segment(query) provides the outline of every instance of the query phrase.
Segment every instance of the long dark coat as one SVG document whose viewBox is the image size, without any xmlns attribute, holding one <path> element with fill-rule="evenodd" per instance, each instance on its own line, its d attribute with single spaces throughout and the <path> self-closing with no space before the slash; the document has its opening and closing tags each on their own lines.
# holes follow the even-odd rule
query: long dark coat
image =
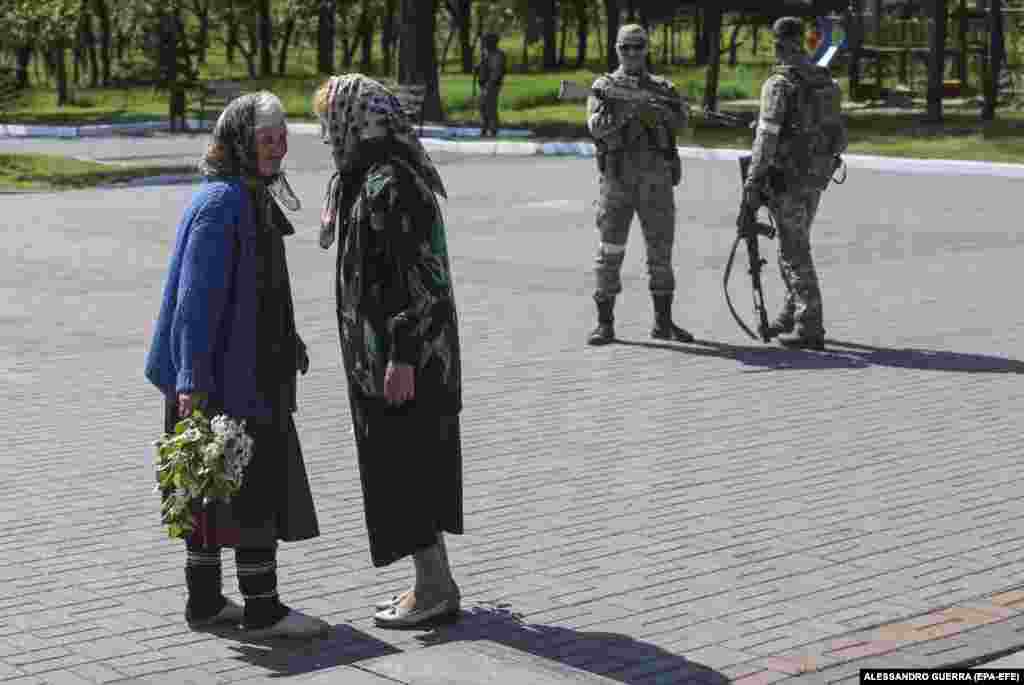
<svg viewBox="0 0 1024 685">
<path fill-rule="evenodd" d="M 397 156 L 386 156 L 368 168 L 349 202 L 341 204 L 337 276 L 337 298 L 341 348 L 347 376 L 372 560 L 376 566 L 385 565 L 435 543 L 437 532 L 463 533 L 462 462 L 458 415 L 462 406 L 460 346 L 443 216 L 433 193 L 409 164 Z M 415 398 L 399 407 L 389 407 L 383 397 L 384 375 L 390 360 L 415 367 Z"/>
</svg>

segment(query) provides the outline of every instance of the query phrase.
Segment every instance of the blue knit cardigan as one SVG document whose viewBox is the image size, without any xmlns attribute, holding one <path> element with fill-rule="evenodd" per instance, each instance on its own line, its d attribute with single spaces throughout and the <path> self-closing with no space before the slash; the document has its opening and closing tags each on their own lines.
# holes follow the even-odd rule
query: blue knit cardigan
<svg viewBox="0 0 1024 685">
<path fill-rule="evenodd" d="M 256 227 L 247 188 L 240 179 L 206 181 L 196 192 L 177 229 L 177 236 L 152 342 L 145 364 L 145 377 L 170 398 L 179 393 L 208 392 L 211 405 L 221 407 L 232 417 L 270 417 L 271 405 L 257 387 L 255 371 L 257 352 Z"/>
</svg>

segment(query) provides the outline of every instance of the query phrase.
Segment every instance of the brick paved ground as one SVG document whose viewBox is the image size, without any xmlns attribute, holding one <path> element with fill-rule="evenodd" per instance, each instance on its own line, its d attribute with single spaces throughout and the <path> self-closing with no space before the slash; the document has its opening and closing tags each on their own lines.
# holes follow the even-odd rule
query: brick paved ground
<svg viewBox="0 0 1024 685">
<path fill-rule="evenodd" d="M 787 352 L 744 339 L 725 309 L 719 286 L 738 196 L 731 164 L 690 162 L 679 200 L 677 319 L 699 337 L 694 345 L 655 344 L 646 337 L 651 317 L 638 230 L 630 243 L 616 325 L 623 344 L 596 349 L 582 344 L 593 322 L 589 268 L 594 249 L 592 161 L 560 159 L 448 159 L 442 169 L 452 197 L 447 206 L 466 358 L 465 463 L 467 535 L 451 539 L 451 553 L 466 604 L 461 622 L 429 631 L 388 632 L 373 627 L 370 604 L 410 582 L 409 563 L 375 571 L 369 562 L 333 312 L 332 257 L 316 247 L 315 226 L 326 176 L 300 155 L 292 183 L 306 203 L 289 247 L 300 330 L 311 347 L 313 368 L 301 383 L 299 426 L 324 535 L 319 540 L 281 547 L 281 593 L 294 607 L 322 615 L 335 626 L 329 638 L 304 645 L 250 644 L 234 631 L 191 633 L 183 626 L 183 550 L 160 530 L 149 443 L 162 423 L 158 397 L 140 375 L 177 218 L 193 189 L 185 186 L 0 197 L 6 228 L 0 267 L 0 400 L 4 405 L 0 542 L 0 683 L 220 683 L 338 671 L 355 684 L 388 655 L 468 640 L 495 642 L 626 683 L 775 682 L 805 671 L 799 682 L 831 682 L 853 677 L 862 664 L 940 665 L 1024 642 L 1024 537 L 1019 496 L 1024 315 L 1016 300 L 1024 235 L 1008 203 L 1019 183 L 1000 179 L 904 176 L 862 171 L 826 196 L 815 234 L 830 344 L 828 353 Z M 746 284 L 737 278 L 734 298 L 748 314 Z M 237 598 L 230 554 L 225 554 L 226 588 Z"/>
</svg>

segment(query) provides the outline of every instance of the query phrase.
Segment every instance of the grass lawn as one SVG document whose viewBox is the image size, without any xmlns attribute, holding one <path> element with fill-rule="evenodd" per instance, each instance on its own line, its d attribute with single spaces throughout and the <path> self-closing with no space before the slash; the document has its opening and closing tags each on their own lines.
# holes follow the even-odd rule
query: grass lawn
<svg viewBox="0 0 1024 685">
<path fill-rule="evenodd" d="M 154 166 L 150 165 L 128 166 L 115 166 L 77 160 L 59 156 L 31 154 L 0 154 L 0 190 L 60 190 L 90 187 L 102 184 L 121 182 L 137 178 L 166 174 L 195 172 L 195 166 Z"/>
</svg>

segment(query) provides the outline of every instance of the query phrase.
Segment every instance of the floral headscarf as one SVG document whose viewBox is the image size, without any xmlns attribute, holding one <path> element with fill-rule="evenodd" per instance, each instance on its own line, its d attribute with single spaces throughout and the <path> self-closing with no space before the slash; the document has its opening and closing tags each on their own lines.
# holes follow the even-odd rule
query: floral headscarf
<svg viewBox="0 0 1024 685">
<path fill-rule="evenodd" d="M 361 74 L 331 77 L 328 87 L 326 112 L 321 117 L 321 132 L 323 143 L 331 145 L 337 171 L 329 185 L 321 219 L 320 246 L 326 249 L 333 243 L 335 235 L 339 175 L 357 168 L 360 143 L 371 140 L 388 137 L 406 149 L 409 161 L 431 190 L 442 197 L 447 197 L 440 175 L 416 134 L 398 99 L 382 84 Z"/>
<path fill-rule="evenodd" d="M 240 177 L 250 180 L 266 180 L 269 192 L 285 207 L 294 212 L 301 208 L 301 204 L 288 182 L 283 171 L 267 179 L 260 177 L 257 166 L 256 138 L 257 120 L 257 106 L 267 93 L 262 92 L 242 95 L 230 102 L 218 119 L 212 134 L 213 142 L 222 145 L 224 152 L 223 158 L 216 160 L 206 157 L 199 165 L 200 172 L 207 177 Z"/>
</svg>

